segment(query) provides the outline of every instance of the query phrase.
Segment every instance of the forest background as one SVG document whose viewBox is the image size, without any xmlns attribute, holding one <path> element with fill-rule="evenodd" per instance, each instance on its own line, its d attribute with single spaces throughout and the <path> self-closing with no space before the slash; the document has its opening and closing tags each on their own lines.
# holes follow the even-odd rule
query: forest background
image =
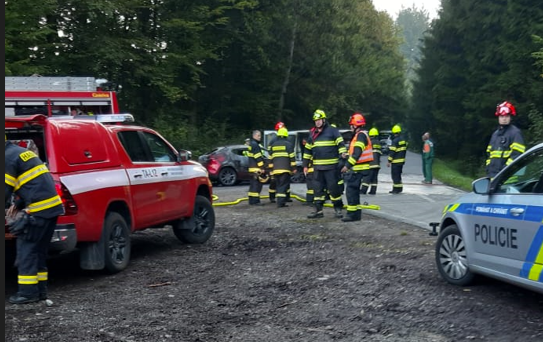
<svg viewBox="0 0 543 342">
<path fill-rule="evenodd" d="M 386 12 L 377 11 L 370 0 L 62 0 L 6 0 L 5 5 L 5 76 L 88 76 L 108 79 L 118 91 L 122 111 L 134 114 L 139 123 L 157 129 L 176 146 L 201 154 L 220 144 L 241 143 L 253 129 L 271 129 L 277 121 L 284 121 L 289 129 L 306 129 L 312 126 L 311 115 L 317 107 L 326 111 L 330 122 L 346 128 L 349 115 L 358 111 L 365 115 L 369 127 L 387 130 L 395 124 L 401 124 L 413 150 L 420 149 L 422 132 L 432 131 L 438 157 L 459 163 L 466 174 L 477 175 L 483 171 L 486 145 L 498 122 L 494 114 L 497 103 L 508 100 L 518 108 L 514 123 L 522 129 L 528 146 L 543 141 L 543 5 L 540 0 L 443 0 L 438 19 L 430 20 L 428 13 L 415 7 L 404 8 L 394 21 Z"/>
</svg>

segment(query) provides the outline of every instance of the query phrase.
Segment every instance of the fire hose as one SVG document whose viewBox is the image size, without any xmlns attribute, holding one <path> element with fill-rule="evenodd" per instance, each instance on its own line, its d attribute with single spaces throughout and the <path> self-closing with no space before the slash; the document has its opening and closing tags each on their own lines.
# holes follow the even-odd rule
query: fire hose
<svg viewBox="0 0 543 342">
<path fill-rule="evenodd" d="M 213 206 L 227 206 L 236 205 L 244 201 L 248 201 L 248 197 L 239 198 L 233 201 L 227 202 L 217 202 L 219 197 L 215 195 L 212 196 L 213 202 Z M 360 209 L 381 210 L 379 205 L 371 204 L 365 202 L 357 206 Z M 290 197 L 295 199 L 301 202 L 306 202 L 305 199 L 297 195 L 292 194 Z M 327 207 L 333 207 L 333 204 L 329 203 L 325 203 L 324 206 Z M 269 196 L 260 196 L 260 199 L 265 199 L 269 198 Z M 345 204 L 343 208 L 346 208 Z"/>
</svg>

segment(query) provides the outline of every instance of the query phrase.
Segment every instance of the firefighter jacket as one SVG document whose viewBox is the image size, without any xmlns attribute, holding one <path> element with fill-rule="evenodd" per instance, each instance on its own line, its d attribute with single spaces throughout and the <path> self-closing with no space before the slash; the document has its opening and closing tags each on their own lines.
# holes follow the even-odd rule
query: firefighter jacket
<svg viewBox="0 0 543 342">
<path fill-rule="evenodd" d="M 370 163 L 370 169 L 380 169 L 380 160 L 382 153 L 381 147 L 381 143 L 378 137 L 373 137 L 375 138 L 370 138 L 372 146 L 373 154 L 373 159 Z"/>
<path fill-rule="evenodd" d="M 403 135 L 398 134 L 393 138 L 391 146 L 389 147 L 389 151 L 388 162 L 392 164 L 401 164 L 401 165 L 405 164 L 405 160 L 407 149 L 407 143 L 402 136 Z"/>
<path fill-rule="evenodd" d="M 9 203 L 13 192 L 19 199 L 17 206 L 19 210 L 25 208 L 31 214 L 39 217 L 48 218 L 52 218 L 63 214 L 64 210 L 61 199 L 57 193 L 54 181 L 46 166 L 34 152 L 6 141 L 5 148 L 5 204 Z"/>
<path fill-rule="evenodd" d="M 266 167 L 265 162 L 262 145 L 261 145 L 255 140 L 251 138 L 250 144 L 248 150 L 248 163 L 249 161 L 248 170 L 250 172 L 259 172 Z"/>
<path fill-rule="evenodd" d="M 314 128 L 310 132 L 307 142 L 304 147 L 303 160 L 303 168 L 308 167 L 312 161 L 314 170 L 330 170 L 335 169 L 338 167 L 340 155 L 347 152 L 343 138 L 338 129 L 329 125 L 325 121 L 325 123 L 320 131 Z"/>
<path fill-rule="evenodd" d="M 286 137 L 279 137 L 273 141 L 270 148 L 271 156 L 272 174 L 274 175 L 286 173 L 291 173 L 291 170 L 294 170 L 296 166 L 295 159 L 295 155 L 294 150 L 292 145 Z"/>
<path fill-rule="evenodd" d="M 358 130 L 354 132 L 353 136 L 349 145 L 349 156 L 347 162 L 345 166 L 350 169 L 354 171 L 360 171 L 369 170 L 370 164 L 373 160 L 373 155 L 372 144 L 370 139 L 366 132 L 361 130 Z"/>
<path fill-rule="evenodd" d="M 492 135 L 486 150 L 487 154 L 486 167 L 486 172 L 489 177 L 493 177 L 505 166 L 509 164 L 520 155 L 525 152 L 526 149 L 520 129 L 513 125 L 507 125 L 503 126 L 500 126 Z"/>
</svg>

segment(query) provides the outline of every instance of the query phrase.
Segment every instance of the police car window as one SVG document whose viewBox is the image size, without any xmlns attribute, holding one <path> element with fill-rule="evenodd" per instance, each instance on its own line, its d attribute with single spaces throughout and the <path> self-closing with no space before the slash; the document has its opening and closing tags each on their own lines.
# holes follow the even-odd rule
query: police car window
<svg viewBox="0 0 543 342">
<path fill-rule="evenodd" d="M 522 159 L 507 170 L 499 180 L 496 189 L 496 193 L 506 193 L 510 194 L 519 193 L 536 193 L 539 186 L 538 184 L 543 172 L 543 151 L 534 153 Z"/>
<path fill-rule="evenodd" d="M 159 137 L 153 134 L 144 131 L 144 138 L 148 145 L 152 155 L 155 162 L 175 162 L 176 158 L 175 154 L 169 146 Z"/>
</svg>

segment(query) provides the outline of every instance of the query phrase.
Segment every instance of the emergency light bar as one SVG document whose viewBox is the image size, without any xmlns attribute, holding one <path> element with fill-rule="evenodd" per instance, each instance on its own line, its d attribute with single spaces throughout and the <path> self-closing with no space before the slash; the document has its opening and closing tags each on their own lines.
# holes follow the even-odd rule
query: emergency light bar
<svg viewBox="0 0 543 342">
<path fill-rule="evenodd" d="M 135 120 L 132 114 L 100 114 L 96 115 L 79 115 L 71 117 L 76 120 L 93 120 L 102 123 L 111 123 L 130 122 L 134 122 Z"/>
</svg>

